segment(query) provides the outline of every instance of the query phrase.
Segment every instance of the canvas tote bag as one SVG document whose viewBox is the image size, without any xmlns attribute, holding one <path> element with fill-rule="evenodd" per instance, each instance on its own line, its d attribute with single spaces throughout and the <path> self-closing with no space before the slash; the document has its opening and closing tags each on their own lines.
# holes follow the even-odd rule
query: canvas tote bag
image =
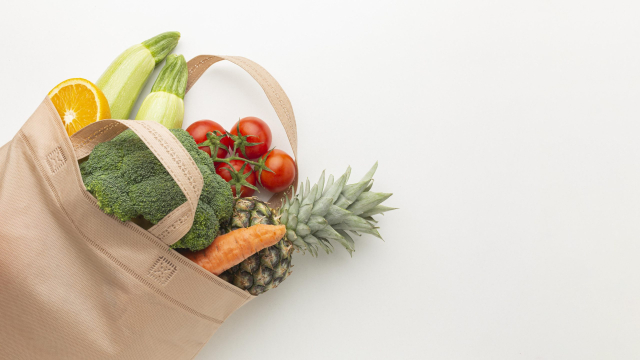
<svg viewBox="0 0 640 360">
<path fill-rule="evenodd" d="M 230 314 L 254 297 L 225 282 L 186 259 L 168 246 L 181 238 L 190 228 L 202 185 L 202 176 L 192 159 L 176 138 L 164 126 L 148 121 L 104 120 L 91 124 L 69 138 L 48 96 L 10 142 L 0 148 L 0 359 L 192 359 Z M 97 144 L 111 139 L 128 128 L 139 135 L 171 175 L 188 200 L 148 231 L 130 222 L 124 223 L 100 210 L 95 199 L 84 189 L 77 161 L 86 157 Z M 199 56 L 189 62 L 189 89 L 209 66 L 221 60 L 231 61 L 249 72 L 263 88 L 287 132 L 295 155 L 297 149 L 295 121 L 290 102 L 277 82 L 260 66 L 245 58 L 226 56 Z M 279 202 L 282 193 L 271 199 Z"/>
</svg>

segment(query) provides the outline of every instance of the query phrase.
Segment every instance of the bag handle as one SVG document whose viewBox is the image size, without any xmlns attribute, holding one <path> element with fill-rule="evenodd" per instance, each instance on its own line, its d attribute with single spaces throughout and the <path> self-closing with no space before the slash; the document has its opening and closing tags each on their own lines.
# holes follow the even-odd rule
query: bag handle
<svg viewBox="0 0 640 360">
<path fill-rule="evenodd" d="M 294 189 L 289 189 L 273 195 L 268 202 L 274 207 L 279 207 L 283 202 L 285 196 L 290 196 L 292 192 L 297 189 L 298 177 L 297 152 L 297 128 L 294 114 L 291 102 L 282 88 L 275 79 L 266 70 L 256 63 L 243 57 L 233 56 L 199 55 L 188 61 L 188 78 L 186 91 L 188 92 L 191 88 L 211 65 L 223 60 L 229 61 L 237 65 L 250 74 L 258 83 L 262 88 L 274 109 L 286 133 L 294 154 L 296 170 L 294 181 Z"/>
<path fill-rule="evenodd" d="M 167 215 L 159 222 L 148 230 L 152 234 L 168 245 L 172 245 L 183 237 L 191 228 L 203 184 L 203 178 L 197 166 L 190 155 L 175 136 L 165 127 L 158 123 L 151 121 L 117 120 L 102 120 L 88 125 L 72 135 L 70 139 L 78 160 L 88 156 L 97 144 L 110 140 L 128 128 L 138 135 L 174 179 L 187 199 L 184 203 Z"/>
</svg>

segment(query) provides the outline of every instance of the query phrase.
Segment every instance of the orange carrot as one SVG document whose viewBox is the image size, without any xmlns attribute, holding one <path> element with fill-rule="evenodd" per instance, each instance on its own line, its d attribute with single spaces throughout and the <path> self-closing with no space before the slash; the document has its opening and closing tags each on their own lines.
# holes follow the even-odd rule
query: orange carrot
<svg viewBox="0 0 640 360">
<path fill-rule="evenodd" d="M 274 245 L 285 235 L 286 229 L 285 225 L 267 225 L 260 224 L 245 228 L 238 229 L 217 237 L 210 246 L 202 250 L 195 252 L 189 252 L 184 255 L 197 264 L 216 275 L 219 275 L 228 269 L 238 264 L 255 253 L 267 247 Z"/>
</svg>

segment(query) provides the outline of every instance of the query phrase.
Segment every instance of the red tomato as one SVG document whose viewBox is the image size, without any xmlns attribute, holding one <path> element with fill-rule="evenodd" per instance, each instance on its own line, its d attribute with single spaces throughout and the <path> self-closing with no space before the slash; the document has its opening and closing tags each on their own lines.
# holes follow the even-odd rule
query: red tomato
<svg viewBox="0 0 640 360">
<path fill-rule="evenodd" d="M 232 188 L 233 195 L 236 196 L 236 187 L 237 181 L 233 177 L 230 170 L 230 166 L 225 163 L 220 163 L 220 165 L 216 167 L 216 173 L 222 177 L 225 181 L 229 182 Z M 243 172 L 244 176 L 245 174 L 252 173 L 247 176 L 245 180 L 250 184 L 254 186 L 256 185 L 256 176 L 249 164 L 247 164 Z M 246 186 L 242 186 L 240 196 L 244 197 L 250 196 L 256 191 Z M 245 162 L 241 160 L 229 160 L 234 169 L 239 172 Z"/>
<path fill-rule="evenodd" d="M 271 145 L 272 139 L 271 131 L 267 124 L 261 119 L 254 117 L 246 117 L 239 120 L 231 129 L 230 133 L 234 135 L 238 135 L 238 126 L 242 136 L 248 136 L 246 140 L 250 143 L 262 143 L 254 146 L 245 145 L 246 158 L 239 149 L 236 149 L 236 155 L 243 158 L 250 159 L 255 159 L 267 153 Z"/>
<path fill-rule="evenodd" d="M 186 130 L 194 139 L 198 145 L 199 144 L 207 140 L 206 133 L 211 132 L 217 135 L 221 135 L 226 133 L 225 129 L 222 126 L 215 122 L 210 120 L 200 120 L 190 125 Z M 228 136 L 222 139 L 222 144 L 230 148 L 233 146 L 233 142 Z M 225 158 L 228 152 L 222 148 L 218 148 L 217 158 Z M 211 157 L 211 149 L 207 146 L 200 146 L 199 149 L 203 150 Z"/>
<path fill-rule="evenodd" d="M 275 148 L 266 159 L 265 165 L 274 172 L 272 173 L 265 170 L 261 171 L 260 180 L 263 187 L 268 190 L 275 193 L 286 190 L 293 182 L 296 174 L 295 162 L 294 162 L 293 158 L 283 151 Z"/>
</svg>

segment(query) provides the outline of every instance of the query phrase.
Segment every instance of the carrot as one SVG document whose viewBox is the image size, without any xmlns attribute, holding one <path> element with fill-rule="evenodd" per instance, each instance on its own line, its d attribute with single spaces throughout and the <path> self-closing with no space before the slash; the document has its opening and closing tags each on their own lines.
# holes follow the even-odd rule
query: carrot
<svg viewBox="0 0 640 360">
<path fill-rule="evenodd" d="M 259 224 L 247 228 L 243 228 L 235 230 L 223 235 L 216 237 L 212 244 L 205 249 L 195 252 L 189 252 L 184 255 L 197 264 L 216 275 L 219 275 L 228 269 L 238 264 L 255 253 L 265 248 L 275 244 L 286 234 L 286 227 L 283 225 L 267 225 Z"/>
</svg>

